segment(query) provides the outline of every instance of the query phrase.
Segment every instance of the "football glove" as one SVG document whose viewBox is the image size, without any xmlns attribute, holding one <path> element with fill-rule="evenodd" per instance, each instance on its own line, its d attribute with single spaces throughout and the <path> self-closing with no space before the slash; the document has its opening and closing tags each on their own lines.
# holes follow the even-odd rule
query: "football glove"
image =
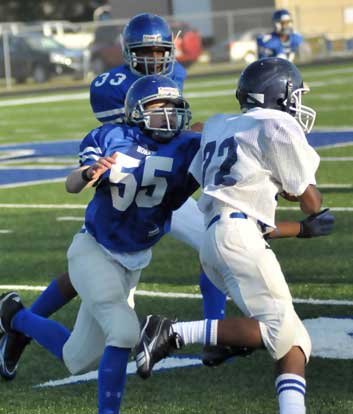
<svg viewBox="0 0 353 414">
<path fill-rule="evenodd" d="M 297 237 L 300 238 L 309 238 L 328 235 L 332 232 L 334 225 L 335 220 L 335 216 L 330 213 L 328 207 L 318 213 L 310 215 L 300 222 L 300 231 Z"/>
</svg>

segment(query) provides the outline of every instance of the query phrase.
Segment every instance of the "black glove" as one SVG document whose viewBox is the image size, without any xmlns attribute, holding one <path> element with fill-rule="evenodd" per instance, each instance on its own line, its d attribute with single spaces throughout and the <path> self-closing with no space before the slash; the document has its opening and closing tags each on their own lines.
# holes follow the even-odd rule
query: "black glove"
<svg viewBox="0 0 353 414">
<path fill-rule="evenodd" d="M 322 236 L 327 235 L 331 233 L 333 229 L 335 220 L 335 216 L 330 213 L 328 207 L 320 212 L 315 214 L 310 215 L 300 222 L 300 231 L 297 237 L 300 238 L 308 238 Z"/>
</svg>

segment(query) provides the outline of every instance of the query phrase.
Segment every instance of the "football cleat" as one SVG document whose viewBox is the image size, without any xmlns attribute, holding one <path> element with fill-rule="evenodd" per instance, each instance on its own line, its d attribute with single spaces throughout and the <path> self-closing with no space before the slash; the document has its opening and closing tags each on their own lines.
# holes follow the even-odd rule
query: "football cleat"
<svg viewBox="0 0 353 414">
<path fill-rule="evenodd" d="M 12 332 L 8 334 L 4 334 L 0 341 L 0 376 L 7 380 L 11 380 L 15 378 L 17 371 L 19 360 L 26 346 L 30 343 L 31 339 L 27 337 L 21 333 L 16 332 Z"/>
<path fill-rule="evenodd" d="M 172 321 L 164 317 L 156 315 L 148 315 L 143 321 L 139 340 L 135 348 L 135 357 L 138 375 L 143 379 L 147 379 L 151 374 L 152 369 L 155 364 L 175 351 L 181 349 L 184 344 L 180 336 L 172 330 Z"/>
<path fill-rule="evenodd" d="M 254 350 L 253 348 L 245 347 L 226 346 L 220 345 L 207 345 L 203 347 L 202 357 L 202 361 L 205 366 L 211 367 L 215 367 L 221 364 L 230 358 L 236 356 L 240 356 L 244 357 L 250 355 Z"/>
<path fill-rule="evenodd" d="M 17 312 L 20 311 L 23 307 L 20 296 L 15 292 L 9 292 L 0 296 L 0 334 L 5 333 L 12 332 L 11 323 L 12 319 Z"/>
</svg>

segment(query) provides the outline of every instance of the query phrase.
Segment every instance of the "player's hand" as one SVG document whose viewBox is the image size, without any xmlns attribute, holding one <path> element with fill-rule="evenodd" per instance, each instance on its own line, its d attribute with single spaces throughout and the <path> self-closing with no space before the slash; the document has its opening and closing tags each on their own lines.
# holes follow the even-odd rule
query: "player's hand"
<svg viewBox="0 0 353 414">
<path fill-rule="evenodd" d="M 279 193 L 280 196 L 288 201 L 293 202 L 298 202 L 299 200 L 300 199 L 296 196 L 290 194 L 284 191 L 280 192 L 282 193 Z"/>
<path fill-rule="evenodd" d="M 328 235 L 332 232 L 334 225 L 335 220 L 335 216 L 330 213 L 328 207 L 320 212 L 309 216 L 300 222 L 301 228 L 299 234 L 296 236 L 299 238 L 308 238 Z"/>
<path fill-rule="evenodd" d="M 191 125 L 190 129 L 195 132 L 202 132 L 203 128 L 203 123 L 199 122 L 197 122 L 192 125 Z"/>
<path fill-rule="evenodd" d="M 111 156 L 103 157 L 102 157 L 97 160 L 95 164 L 94 164 L 89 168 L 87 172 L 87 176 L 92 180 L 97 180 L 103 174 L 108 170 L 112 168 L 116 161 L 117 156 L 117 152 Z"/>
</svg>

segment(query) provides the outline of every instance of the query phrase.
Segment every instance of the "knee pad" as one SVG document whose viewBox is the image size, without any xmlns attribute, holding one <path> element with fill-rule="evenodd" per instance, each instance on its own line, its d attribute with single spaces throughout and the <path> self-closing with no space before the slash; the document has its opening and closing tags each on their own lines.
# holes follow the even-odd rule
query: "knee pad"
<svg viewBox="0 0 353 414">
<path fill-rule="evenodd" d="M 106 346 L 112 346 L 124 348 L 133 348 L 136 344 L 138 340 L 140 332 L 140 325 L 135 311 L 126 303 L 119 304 L 114 304 L 111 317 L 107 318 L 107 322 L 103 328 L 106 338 Z"/>
<path fill-rule="evenodd" d="M 301 320 L 297 317 L 298 321 L 297 323 L 298 327 L 297 330 L 297 334 L 295 338 L 295 341 L 293 345 L 296 346 L 300 347 L 305 356 L 306 360 L 306 363 L 308 363 L 310 357 L 312 346 L 311 339 L 307 330 Z"/>
<path fill-rule="evenodd" d="M 260 328 L 263 341 L 265 346 L 271 355 L 275 360 L 279 360 L 288 353 L 291 348 L 295 345 L 297 335 L 300 326 L 298 322 L 301 323 L 292 306 L 284 305 L 282 311 L 277 316 L 272 319 L 269 318 L 266 322 L 260 322 Z"/>
</svg>

